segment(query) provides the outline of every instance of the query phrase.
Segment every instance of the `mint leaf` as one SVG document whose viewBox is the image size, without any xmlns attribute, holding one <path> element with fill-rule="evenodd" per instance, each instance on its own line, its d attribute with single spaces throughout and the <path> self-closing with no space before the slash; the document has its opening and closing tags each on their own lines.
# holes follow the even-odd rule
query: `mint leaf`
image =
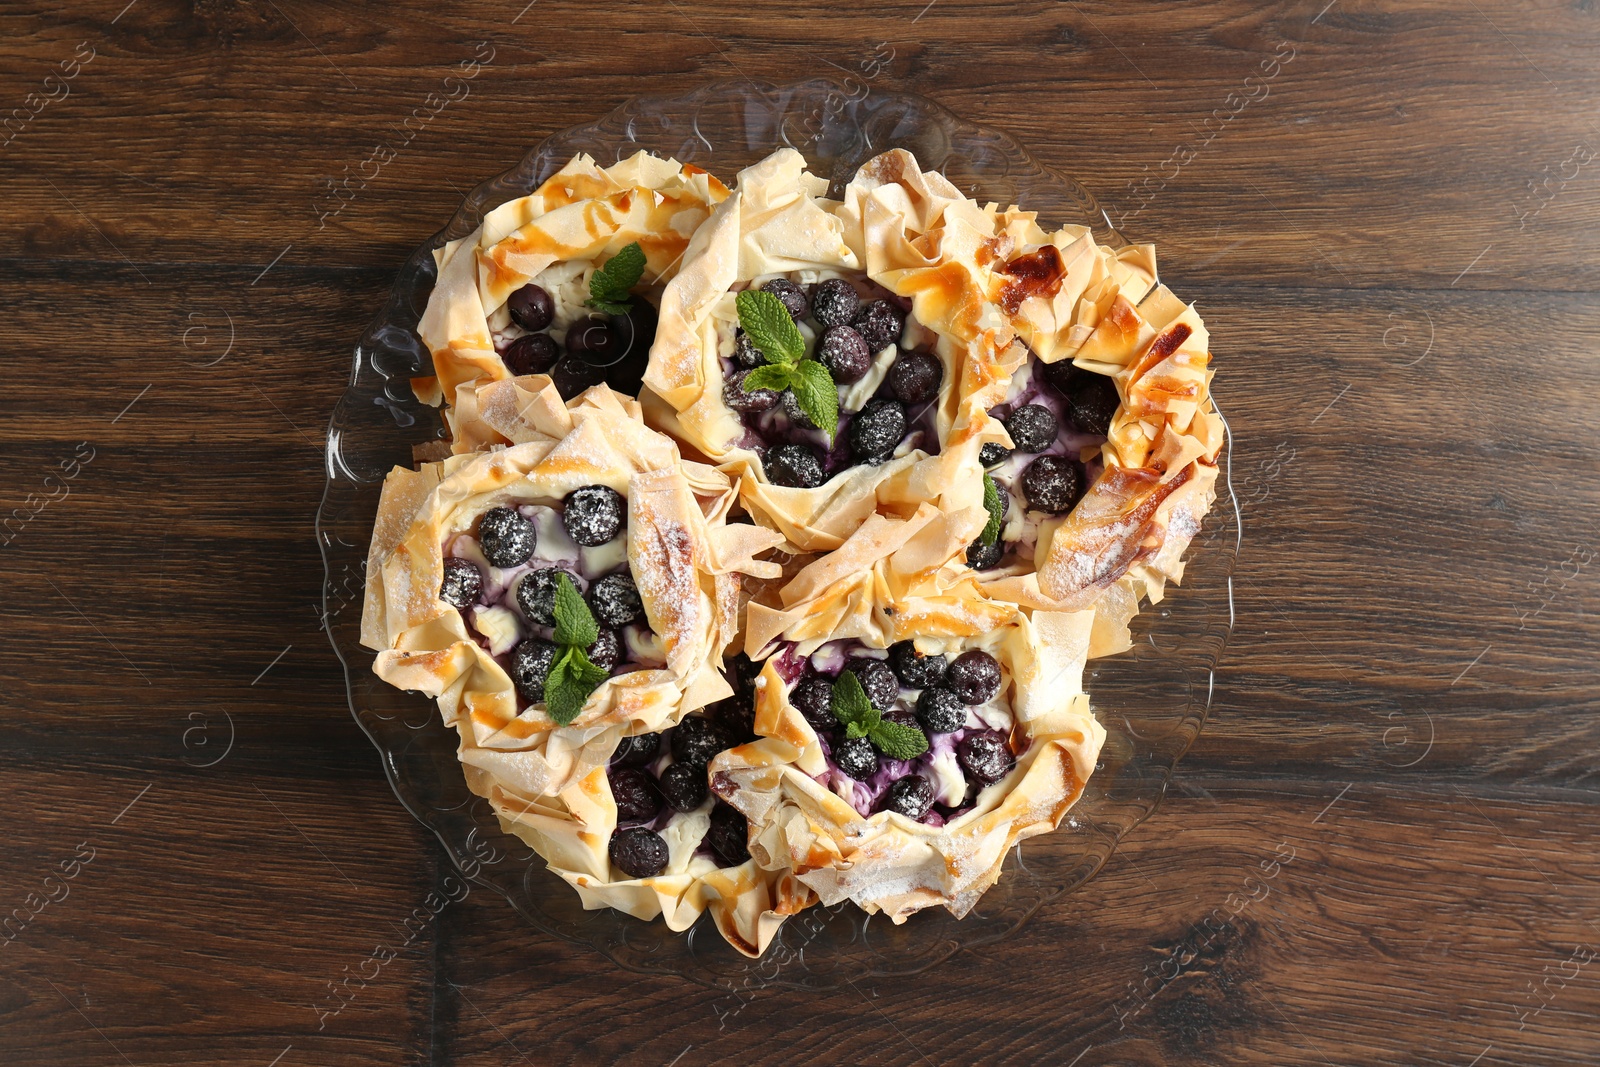
<svg viewBox="0 0 1600 1067">
<path fill-rule="evenodd" d="M 609 671 L 592 663 L 583 649 L 573 646 L 568 670 L 576 677 L 578 682 L 588 688 L 585 697 L 611 676 Z"/>
<path fill-rule="evenodd" d="M 999 489 L 987 470 L 983 475 L 983 504 L 989 515 L 989 519 L 979 538 L 984 545 L 993 545 L 1000 532 L 1003 516 L 1003 512 Z"/>
<path fill-rule="evenodd" d="M 760 389 L 768 389 L 779 391 L 790 388 L 795 379 L 796 372 L 792 366 L 784 364 L 767 364 L 754 369 L 743 379 L 742 387 L 745 392 L 751 392 Z"/>
<path fill-rule="evenodd" d="M 590 298 L 584 303 L 607 314 L 625 314 L 629 309 L 632 298 L 630 290 L 640 281 L 646 264 L 646 257 L 638 242 L 633 242 L 619 251 L 603 265 L 594 271 L 590 279 Z"/>
<path fill-rule="evenodd" d="M 594 665 L 581 647 L 569 646 L 553 665 L 545 685 L 545 703 L 548 716 L 559 725 L 564 726 L 575 720 L 589 697 L 609 676 L 609 672 Z"/>
<path fill-rule="evenodd" d="M 589 607 L 578 592 L 567 574 L 563 572 L 559 576 L 554 602 L 554 612 L 555 618 L 554 639 L 557 644 L 585 648 L 590 646 L 598 639 L 599 627 Z"/>
<path fill-rule="evenodd" d="M 847 738 L 852 739 L 868 737 L 870 733 L 869 727 L 862 722 L 850 722 L 846 729 L 846 734 Z"/>
<path fill-rule="evenodd" d="M 860 725 L 865 729 L 850 736 L 863 736 L 880 717 L 880 713 L 871 704 L 854 672 L 844 670 L 834 682 L 832 692 L 832 712 L 839 721 L 847 726 Z"/>
<path fill-rule="evenodd" d="M 832 438 L 837 431 L 838 421 L 838 396 L 836 387 L 830 373 L 825 366 L 816 360 L 806 359 L 795 365 L 791 387 L 799 406 L 809 419 Z"/>
<path fill-rule="evenodd" d="M 928 740 L 921 731 L 895 722 L 881 721 L 871 729 L 869 736 L 873 745 L 890 758 L 898 760 L 908 760 L 916 758 L 928 750 Z"/>
<path fill-rule="evenodd" d="M 741 327 L 770 363 L 791 364 L 800 360 L 805 352 L 804 338 L 784 305 L 773 294 L 751 288 L 736 295 L 736 306 Z"/>
</svg>

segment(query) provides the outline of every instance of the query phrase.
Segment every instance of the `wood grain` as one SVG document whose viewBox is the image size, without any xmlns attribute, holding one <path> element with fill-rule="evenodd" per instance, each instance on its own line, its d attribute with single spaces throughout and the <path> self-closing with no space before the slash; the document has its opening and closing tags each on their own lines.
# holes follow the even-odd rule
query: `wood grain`
<svg viewBox="0 0 1600 1067">
<path fill-rule="evenodd" d="M 0 149 L 5 388 L 0 394 L 0 513 L 28 504 L 82 444 L 94 458 L 0 550 L 0 788 L 11 823 L 0 847 L 0 903 L 30 917 L 0 944 L 0 1061 L 33 1064 L 857 1063 L 884 1064 L 1567 1064 L 1594 1059 L 1600 1004 L 1595 784 L 1600 737 L 1596 560 L 1600 314 L 1599 16 L 1591 3 L 1164 3 L 920 1 L 874 6 L 496 4 L 323 6 L 268 0 L 113 0 L 90 10 L 0 15 L 0 116 L 86 46 L 95 57 Z M 321 439 L 358 338 L 406 255 L 447 221 L 465 193 L 550 133 L 594 118 L 631 96 L 741 77 L 786 81 L 828 73 L 919 92 L 1022 139 L 1042 161 L 1085 182 L 1130 235 L 1158 242 L 1164 280 L 1198 304 L 1211 329 L 1245 535 L 1234 583 L 1235 627 L 1216 679 L 1210 720 L 1159 811 L 1088 886 L 1049 906 L 1013 939 L 917 976 L 812 996 L 764 990 L 743 1006 L 683 981 L 623 973 L 590 951 L 540 937 L 484 889 L 433 913 L 426 902 L 451 883 L 435 843 L 398 803 L 344 703 L 343 675 L 317 617 L 324 573 L 311 531 L 322 488 Z M 494 60 L 335 216 L 325 191 L 484 46 Z M 80 844 L 95 857 L 60 881 Z"/>
</svg>

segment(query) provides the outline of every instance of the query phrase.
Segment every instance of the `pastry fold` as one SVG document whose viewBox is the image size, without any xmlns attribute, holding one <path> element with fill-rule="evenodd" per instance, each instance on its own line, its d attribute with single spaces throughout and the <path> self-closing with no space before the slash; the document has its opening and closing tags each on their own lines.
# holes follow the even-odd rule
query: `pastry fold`
<svg viewBox="0 0 1600 1067">
<path fill-rule="evenodd" d="M 564 406 L 547 379 L 537 376 L 494 385 L 493 389 L 532 394 L 521 442 L 485 453 L 455 456 L 411 470 L 396 468 L 385 482 L 370 552 L 361 641 L 378 652 L 374 670 L 389 683 L 436 697 L 445 723 L 459 730 L 461 761 L 529 796 L 552 796 L 605 764 L 622 735 L 657 731 L 733 692 L 721 672 L 721 653 L 739 631 L 738 592 L 741 575 L 772 576 L 778 567 L 753 558 L 779 540 L 772 532 L 724 521 L 735 492 L 726 477 L 708 466 L 682 461 L 674 443 L 644 426 L 636 403 L 598 385 Z M 520 708 L 503 647 L 492 655 L 495 634 L 482 613 L 470 621 L 439 596 L 446 545 L 494 506 L 543 499 L 559 501 L 578 487 L 605 484 L 627 498 L 627 559 L 651 629 L 659 637 L 665 665 L 613 675 L 594 690 L 573 723 L 557 727 L 539 703 Z M 488 583 L 509 581 L 490 567 Z"/>
<path fill-rule="evenodd" d="M 494 343 L 515 332 L 505 305 L 511 293 L 530 281 L 538 282 L 554 298 L 556 327 L 562 328 L 586 314 L 587 281 L 594 268 L 631 243 L 638 242 L 647 259 L 642 284 L 659 286 L 671 279 L 694 233 L 729 190 L 704 170 L 642 152 L 603 169 L 587 154 L 578 154 L 532 193 L 494 208 L 474 232 L 434 250 L 438 278 L 417 330 L 433 358 L 434 375 L 412 381 L 419 400 L 446 405 L 445 417 L 456 453 L 504 442 L 463 403 L 477 384 L 512 378 Z"/>
<path fill-rule="evenodd" d="M 866 522 L 842 548 L 801 570 L 780 592 L 781 610 L 751 605 L 745 651 L 770 655 L 757 684 L 756 741 L 722 753 L 710 762 L 712 790 L 749 818 L 751 857 L 767 870 L 789 870 L 827 906 L 846 899 L 899 923 L 921 908 L 941 906 L 962 917 L 998 878 L 1005 853 L 1019 841 L 1053 829 L 1083 791 L 1106 735 L 1090 711 L 1081 680 L 1096 611 L 1036 612 L 984 597 L 955 560 L 985 519 L 983 513 L 941 513 L 928 505 L 906 520 L 880 516 Z M 829 641 L 849 637 L 873 649 L 909 639 L 925 654 L 984 650 L 999 662 L 1016 768 L 981 790 L 972 808 L 944 825 L 929 825 L 886 810 L 866 815 L 826 783 L 828 768 L 815 731 L 788 699 L 789 684 L 800 671 L 795 662 Z"/>
</svg>

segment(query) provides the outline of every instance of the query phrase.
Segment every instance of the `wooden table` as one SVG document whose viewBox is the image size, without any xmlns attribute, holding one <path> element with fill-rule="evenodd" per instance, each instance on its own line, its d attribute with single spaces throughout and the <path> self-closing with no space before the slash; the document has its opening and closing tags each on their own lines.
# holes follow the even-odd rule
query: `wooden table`
<svg viewBox="0 0 1600 1067">
<path fill-rule="evenodd" d="M 0 902 L 17 919 L 0 942 L 0 1062 L 20 1064 L 970 1064 L 1572 1064 L 1600 1059 L 1600 868 L 1596 829 L 1600 335 L 1600 15 L 1592 4 L 1300 2 L 1130 5 L 1096 2 L 596 5 L 559 1 L 330 7 L 292 0 L 94 0 L 57 13 L 4 15 L 5 148 L 3 509 L 22 509 L 0 559 L 3 581 Z M 335 1017 L 316 1007 L 448 874 L 437 846 L 398 804 L 345 705 L 340 668 L 318 626 L 322 568 L 312 536 L 325 423 L 348 373 L 348 352 L 406 255 L 447 219 L 463 193 L 550 132 L 594 117 L 628 97 L 735 75 L 793 81 L 834 66 L 877 86 L 925 91 L 971 119 L 1005 128 L 1098 193 L 1130 234 L 1158 241 L 1167 283 L 1198 303 L 1211 328 L 1246 523 L 1233 632 L 1210 721 L 1164 804 L 1091 884 L 1044 910 L 1014 939 L 919 977 L 812 996 L 769 991 L 724 1020 L 703 988 L 619 971 L 592 952 L 542 938 L 484 890 L 446 908 Z M 330 189 L 419 106 L 430 120 L 336 215 Z M 462 98 L 435 112 L 427 96 L 487 39 L 496 56 Z M 1284 848 L 1294 855 L 1260 895 L 1245 880 Z M 1201 924 L 1217 907 L 1239 912 L 1219 937 Z"/>
</svg>

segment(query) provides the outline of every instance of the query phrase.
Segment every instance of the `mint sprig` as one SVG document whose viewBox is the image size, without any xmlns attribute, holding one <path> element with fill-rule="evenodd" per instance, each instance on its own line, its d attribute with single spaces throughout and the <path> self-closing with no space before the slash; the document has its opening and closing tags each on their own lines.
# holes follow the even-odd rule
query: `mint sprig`
<svg viewBox="0 0 1600 1067">
<path fill-rule="evenodd" d="M 639 283 L 646 265 L 646 257 L 638 242 L 633 242 L 619 251 L 603 265 L 592 273 L 589 284 L 590 298 L 585 301 L 586 305 L 607 314 L 625 314 L 631 307 L 632 296 L 630 290 Z"/>
<path fill-rule="evenodd" d="M 916 758 L 928 750 L 928 740 L 921 731 L 898 723 L 884 720 L 880 711 L 872 706 L 856 675 L 850 671 L 843 671 L 834 683 L 832 693 L 832 710 L 834 715 L 846 728 L 846 738 L 867 737 L 873 745 L 890 758 L 903 761 Z"/>
<path fill-rule="evenodd" d="M 588 606 L 567 575 L 563 572 L 559 577 L 554 602 L 554 639 L 560 649 L 545 682 L 545 700 L 547 715 L 561 727 L 570 724 L 577 716 L 590 696 L 609 676 L 609 672 L 593 664 L 585 652 L 598 638 L 599 626 Z"/>
<path fill-rule="evenodd" d="M 805 340 L 788 311 L 777 297 L 760 290 L 744 290 L 735 297 L 741 328 L 768 362 L 750 372 L 742 383 L 746 392 L 764 389 L 792 391 L 802 412 L 831 439 L 838 429 L 838 396 L 836 386 L 826 366 L 813 359 L 805 358 Z"/>
<path fill-rule="evenodd" d="M 1003 511 L 999 488 L 986 470 L 983 474 L 983 504 L 989 515 L 989 519 L 980 536 L 982 543 L 987 546 L 994 544 L 1000 532 L 1003 518 Z"/>
<path fill-rule="evenodd" d="M 806 354 L 804 339 L 788 310 L 775 295 L 761 290 L 749 289 L 736 294 L 736 307 L 741 327 L 771 364 L 794 364 Z"/>
</svg>

